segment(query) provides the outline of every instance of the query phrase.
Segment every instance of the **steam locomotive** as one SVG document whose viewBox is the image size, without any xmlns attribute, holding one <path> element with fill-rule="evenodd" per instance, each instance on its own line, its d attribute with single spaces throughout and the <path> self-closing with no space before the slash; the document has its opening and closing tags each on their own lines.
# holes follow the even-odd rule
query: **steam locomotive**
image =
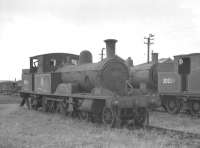
<svg viewBox="0 0 200 148">
<path fill-rule="evenodd" d="M 38 110 L 40 107 L 43 111 L 54 112 L 58 112 L 69 115 L 73 117 L 78 117 L 83 120 L 89 120 L 101 122 L 111 127 L 132 121 L 137 125 L 143 125 L 148 122 L 148 101 L 143 95 L 131 95 L 128 92 L 127 84 L 129 77 L 129 69 L 125 63 L 126 62 L 115 54 L 115 45 L 118 40 L 110 39 L 105 40 L 107 57 L 98 63 L 92 63 L 92 54 L 88 51 L 81 51 L 80 56 L 66 53 L 52 53 L 35 56 L 30 58 L 30 69 L 24 69 L 22 72 L 22 79 L 24 84 L 20 95 L 26 103 L 28 107 Z"/>
<path fill-rule="evenodd" d="M 197 115 L 200 110 L 200 80 L 199 76 L 200 72 L 200 54 L 196 53 L 184 55 L 180 55 L 174 56 L 174 60 L 168 59 L 164 59 L 158 60 L 158 54 L 153 52 L 152 57 L 152 61 L 148 63 L 141 64 L 136 66 L 130 66 L 130 82 L 134 87 L 134 88 L 142 91 L 146 94 L 153 94 L 159 96 L 161 104 L 166 111 L 171 114 L 178 114 L 181 110 L 188 111 L 193 115 Z"/>
</svg>

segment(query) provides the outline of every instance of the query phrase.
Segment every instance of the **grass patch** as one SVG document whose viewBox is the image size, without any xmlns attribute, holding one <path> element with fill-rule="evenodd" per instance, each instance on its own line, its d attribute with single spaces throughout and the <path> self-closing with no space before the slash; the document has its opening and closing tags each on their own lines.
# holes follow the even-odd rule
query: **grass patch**
<svg viewBox="0 0 200 148">
<path fill-rule="evenodd" d="M 4 95 L 0 95 L 0 104 L 20 104 L 20 103 L 22 99 L 18 96 L 12 96 Z"/>
<path fill-rule="evenodd" d="M 51 114 L 34 111 L 29 111 L 23 108 L 16 108 L 16 110 L 10 113 L 6 116 L 0 118 L 0 134 L 1 132 L 0 141 L 0 148 L 28 148 L 64 148 L 62 147 L 71 148 L 164 148 L 171 147 L 169 148 L 178 147 L 194 147 L 199 145 L 198 141 L 191 141 L 191 139 L 185 140 L 179 139 L 178 137 L 167 135 L 159 135 L 156 131 L 148 132 L 141 130 L 133 130 L 131 131 L 127 129 L 113 129 L 107 128 L 101 125 L 91 124 L 93 123 L 82 122 L 77 119 L 73 119 L 56 114 Z"/>
</svg>

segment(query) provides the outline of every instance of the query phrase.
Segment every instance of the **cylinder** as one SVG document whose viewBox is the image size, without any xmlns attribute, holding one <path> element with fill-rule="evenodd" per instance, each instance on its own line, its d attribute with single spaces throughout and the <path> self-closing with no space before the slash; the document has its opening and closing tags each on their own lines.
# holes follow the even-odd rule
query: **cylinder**
<svg viewBox="0 0 200 148">
<path fill-rule="evenodd" d="M 118 40 L 112 39 L 108 39 L 103 41 L 106 43 L 106 52 L 107 58 L 113 58 L 115 55 L 115 45 L 117 41 Z"/>
<path fill-rule="evenodd" d="M 85 50 L 81 52 L 79 58 L 79 66 L 81 64 L 92 63 L 92 55 L 90 51 L 86 50 Z"/>
<path fill-rule="evenodd" d="M 152 53 L 152 64 L 157 64 L 158 62 L 158 53 Z"/>
</svg>

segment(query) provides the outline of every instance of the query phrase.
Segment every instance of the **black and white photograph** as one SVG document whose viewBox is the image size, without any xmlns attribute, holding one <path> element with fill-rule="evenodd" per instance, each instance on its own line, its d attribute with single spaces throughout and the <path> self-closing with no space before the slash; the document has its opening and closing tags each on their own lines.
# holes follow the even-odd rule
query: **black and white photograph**
<svg viewBox="0 0 200 148">
<path fill-rule="evenodd" d="M 0 79 L 0 148 L 200 148 L 200 2 L 195 0 L 64 0 L 0 0 Z"/>
</svg>

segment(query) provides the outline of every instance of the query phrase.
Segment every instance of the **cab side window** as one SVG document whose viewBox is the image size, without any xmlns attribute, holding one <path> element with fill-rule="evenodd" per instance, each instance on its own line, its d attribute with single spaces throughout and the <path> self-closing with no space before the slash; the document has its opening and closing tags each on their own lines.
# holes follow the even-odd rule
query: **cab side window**
<svg viewBox="0 0 200 148">
<path fill-rule="evenodd" d="M 37 59 L 32 59 L 32 67 L 31 65 L 32 69 L 32 72 L 37 72 L 39 67 L 39 60 Z"/>
<path fill-rule="evenodd" d="M 39 67 L 39 60 L 37 59 L 33 59 L 33 67 Z"/>
<path fill-rule="evenodd" d="M 190 73 L 190 69 L 191 65 L 190 58 L 180 58 L 178 61 L 179 66 L 178 69 L 179 74 L 189 74 Z"/>
</svg>

